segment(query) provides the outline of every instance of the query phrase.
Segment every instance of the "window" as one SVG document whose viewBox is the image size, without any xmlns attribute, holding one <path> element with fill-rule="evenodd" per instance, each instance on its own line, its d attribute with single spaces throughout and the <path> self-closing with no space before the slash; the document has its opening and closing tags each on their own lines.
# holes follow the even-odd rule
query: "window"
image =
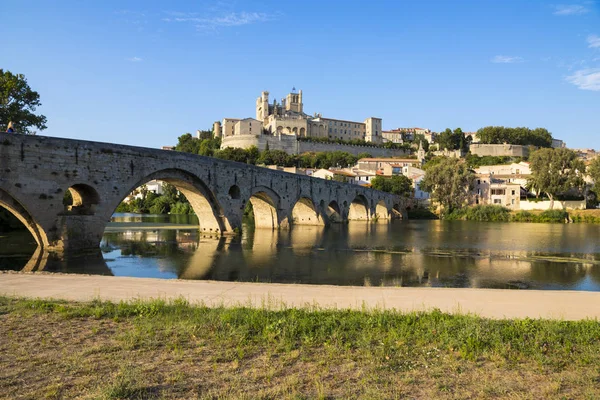
<svg viewBox="0 0 600 400">
<path fill-rule="evenodd" d="M 491 194 L 494 195 L 505 195 L 505 189 L 491 189 Z"/>
<path fill-rule="evenodd" d="M 481 184 L 481 180 L 478 179 L 477 182 L 478 186 L 479 185 Z"/>
<path fill-rule="evenodd" d="M 512 199 L 511 204 L 515 205 L 513 204 L 515 204 L 515 199 Z"/>
<path fill-rule="evenodd" d="M 493 202 L 495 204 L 501 204 L 501 199 L 494 199 Z"/>
<path fill-rule="evenodd" d="M 512 190 L 512 194 L 514 197 L 515 193 L 515 190 Z M 514 205 L 514 201 L 513 199 L 513 203 Z"/>
</svg>

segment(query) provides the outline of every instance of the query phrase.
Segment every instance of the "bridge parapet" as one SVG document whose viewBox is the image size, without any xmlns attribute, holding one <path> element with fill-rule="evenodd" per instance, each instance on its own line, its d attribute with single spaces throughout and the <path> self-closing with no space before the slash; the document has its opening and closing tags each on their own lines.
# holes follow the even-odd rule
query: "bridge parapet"
<svg viewBox="0 0 600 400">
<path fill-rule="evenodd" d="M 177 152 L 114 144 L 68 139 L 0 133 L 0 205 L 15 214 L 28 228 L 41 246 L 49 250 L 64 251 L 98 247 L 106 225 L 119 203 L 136 188 L 153 179 L 165 181 L 172 184 L 187 197 L 200 220 L 200 230 L 210 233 L 227 234 L 241 228 L 244 209 L 248 201 L 252 203 L 257 227 L 270 229 L 287 228 L 294 224 L 321 225 L 352 220 L 385 220 L 405 214 L 408 199 L 355 185 L 292 174 L 235 162 Z M 63 206 L 63 197 L 68 190 L 73 196 L 73 204 L 69 207 Z"/>
</svg>

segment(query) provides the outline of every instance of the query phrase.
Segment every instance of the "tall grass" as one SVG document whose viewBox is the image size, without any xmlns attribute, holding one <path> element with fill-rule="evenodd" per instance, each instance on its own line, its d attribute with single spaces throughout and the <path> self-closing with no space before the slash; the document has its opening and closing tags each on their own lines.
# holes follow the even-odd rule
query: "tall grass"
<svg viewBox="0 0 600 400">
<path fill-rule="evenodd" d="M 232 357 L 245 357 L 257 348 L 267 348 L 282 352 L 305 348 L 324 347 L 344 352 L 363 352 L 396 370 L 401 370 L 409 366 L 414 357 L 421 357 L 425 349 L 434 349 L 459 355 L 465 359 L 474 360 L 482 356 L 516 362 L 528 360 L 560 366 L 566 363 L 587 364 L 598 361 L 600 350 L 600 323 L 589 320 L 572 322 L 553 320 L 491 320 L 469 315 L 450 315 L 439 311 L 403 313 L 389 310 L 354 311 L 350 310 L 292 309 L 275 310 L 240 307 L 224 308 L 212 308 L 190 305 L 185 300 L 165 301 L 154 301 L 70 303 L 57 301 L 15 299 L 0 297 L 0 312 L 20 314 L 25 317 L 30 313 L 57 313 L 67 318 L 82 318 L 109 319 L 133 323 L 137 328 L 130 331 L 126 339 L 133 348 L 157 348 L 167 343 L 171 346 L 180 346 L 201 336 L 216 343 L 235 348 Z M 139 390 L 132 375 L 124 372 L 122 382 L 110 390 L 114 396 Z"/>
<path fill-rule="evenodd" d="M 446 216 L 445 220 L 459 220 L 476 221 L 499 222 L 508 222 L 510 219 L 510 210 L 502 206 L 488 205 L 479 205 L 472 207 L 467 207 L 455 210 Z"/>
</svg>

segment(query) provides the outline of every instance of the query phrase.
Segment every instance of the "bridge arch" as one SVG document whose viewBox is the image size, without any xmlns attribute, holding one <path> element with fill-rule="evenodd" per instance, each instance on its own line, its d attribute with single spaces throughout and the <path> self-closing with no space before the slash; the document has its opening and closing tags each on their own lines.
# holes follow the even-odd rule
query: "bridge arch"
<svg viewBox="0 0 600 400">
<path fill-rule="evenodd" d="M 391 215 L 395 218 L 401 219 L 405 219 L 405 212 L 403 212 L 403 211 L 400 204 L 399 203 L 395 203 L 392 208 Z"/>
<path fill-rule="evenodd" d="M 321 226 L 325 225 L 325 224 L 313 200 L 308 197 L 303 196 L 298 199 L 294 204 L 292 208 L 292 218 L 293 224 L 300 225 L 314 225 Z"/>
<path fill-rule="evenodd" d="M 256 228 L 265 228 L 273 230 L 278 228 L 279 224 L 278 211 L 280 200 L 279 196 L 274 191 L 266 187 L 261 186 L 252 188 L 250 197 L 248 201 L 251 203 L 253 209 L 255 225 Z"/>
<path fill-rule="evenodd" d="M 158 180 L 171 184 L 186 197 L 198 218 L 201 231 L 218 233 L 227 232 L 231 230 L 230 224 L 224 215 L 221 207 L 218 202 L 216 197 L 205 183 L 198 177 L 194 174 L 184 170 L 175 168 L 156 171 L 145 176 L 129 187 L 126 192 L 120 192 L 118 201 L 113 203 L 106 207 L 105 211 L 108 220 L 122 200 L 137 188 L 152 180 Z"/>
<path fill-rule="evenodd" d="M 328 204 L 326 212 L 329 222 L 342 222 L 342 215 L 341 210 L 337 202 L 338 201 L 333 200 Z"/>
<path fill-rule="evenodd" d="M 359 193 L 349 205 L 348 220 L 369 220 L 369 205 L 368 201 L 364 195 L 360 194 Z"/>
<path fill-rule="evenodd" d="M 4 190 L 0 189 L 0 207 L 4 208 L 17 218 L 29 231 L 40 248 L 44 248 L 48 246 L 49 242 L 45 231 L 26 208 L 12 195 Z"/>
<path fill-rule="evenodd" d="M 375 213 L 378 219 L 382 220 L 386 220 L 390 218 L 390 213 L 384 200 L 380 200 L 376 205 L 375 209 Z"/>
</svg>

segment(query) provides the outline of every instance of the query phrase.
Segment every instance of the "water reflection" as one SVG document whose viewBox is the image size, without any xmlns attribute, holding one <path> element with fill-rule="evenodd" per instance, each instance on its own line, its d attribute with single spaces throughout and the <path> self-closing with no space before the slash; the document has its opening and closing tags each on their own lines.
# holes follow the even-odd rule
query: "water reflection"
<svg viewBox="0 0 600 400">
<path fill-rule="evenodd" d="M 360 222 L 332 226 L 326 229 L 310 226 L 298 226 L 288 230 L 275 231 L 245 227 L 241 236 L 231 237 L 203 236 L 194 226 L 195 221 L 180 217 L 169 219 L 164 216 L 124 216 L 110 225 L 102 239 L 101 252 L 63 260 L 36 252 L 31 259 L 0 256 L 0 268 L 33 271 L 55 271 L 147 277 L 346 285 L 459 287 L 543 289 L 600 290 L 600 225 L 518 224 L 427 221 L 396 221 L 390 224 L 372 224 Z"/>
</svg>

